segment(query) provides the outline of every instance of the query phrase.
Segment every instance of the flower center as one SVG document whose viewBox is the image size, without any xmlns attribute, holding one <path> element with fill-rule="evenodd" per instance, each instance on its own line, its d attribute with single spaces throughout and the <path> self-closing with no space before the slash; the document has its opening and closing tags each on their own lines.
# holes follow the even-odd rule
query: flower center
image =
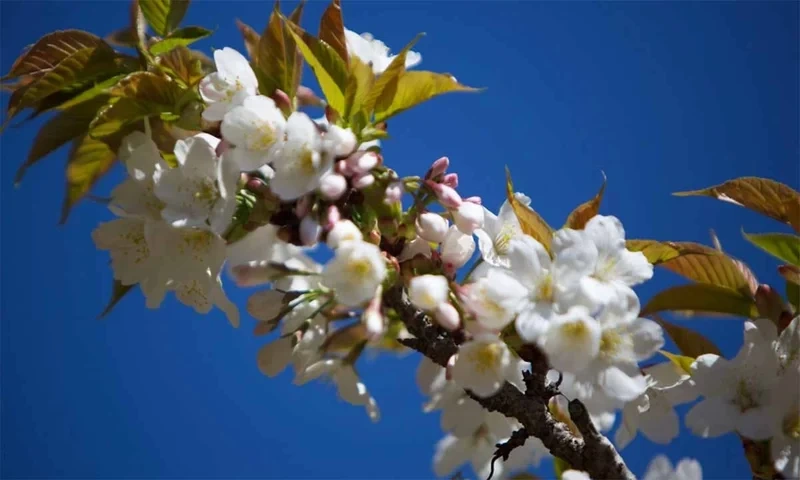
<svg viewBox="0 0 800 480">
<path fill-rule="evenodd" d="M 617 262 L 615 258 L 610 257 L 606 256 L 607 257 L 598 259 L 595 271 L 592 276 L 593 277 L 601 281 L 608 281 L 611 276 L 611 274 L 615 267 Z"/>
<path fill-rule="evenodd" d="M 482 346 L 470 352 L 470 359 L 478 373 L 485 373 L 494 369 L 499 362 L 502 353 L 502 349 L 500 345 L 496 343 L 487 343 Z"/>
<path fill-rule="evenodd" d="M 347 267 L 347 272 L 352 276 L 360 278 L 364 277 L 370 273 L 372 269 L 371 264 L 368 259 L 359 259 L 350 261 Z"/>
<path fill-rule="evenodd" d="M 753 388 L 746 379 L 740 379 L 736 387 L 736 396 L 733 403 L 738 406 L 742 412 L 745 412 L 760 405 L 760 392 Z"/>
<path fill-rule="evenodd" d="M 212 233 L 202 230 L 197 230 L 184 234 L 182 237 L 183 243 L 179 248 L 180 254 L 185 254 L 187 250 L 197 252 L 202 252 L 208 250 L 212 240 Z M 195 258 L 199 258 L 199 255 L 195 254 Z"/>
<path fill-rule="evenodd" d="M 541 301 L 552 301 L 554 296 L 553 278 L 551 274 L 547 273 L 543 280 L 539 283 L 536 293 L 536 300 Z"/>
<path fill-rule="evenodd" d="M 266 121 L 258 125 L 257 135 L 251 146 L 251 150 L 266 150 L 274 144 L 276 140 L 275 132 L 272 125 Z"/>
<path fill-rule="evenodd" d="M 792 410 L 784 419 L 782 423 L 782 429 L 785 435 L 795 440 L 800 439 L 800 413 L 798 413 L 796 406 Z"/>
<path fill-rule="evenodd" d="M 315 152 L 310 149 L 306 146 L 304 146 L 298 160 L 299 164 L 299 168 L 302 173 L 306 176 L 314 175 L 316 171 Z"/>
<path fill-rule="evenodd" d="M 218 199 L 219 197 L 219 193 L 216 182 L 210 179 L 203 179 L 198 184 L 194 196 L 195 200 L 203 203 L 211 208 Z"/>
<path fill-rule="evenodd" d="M 599 350 L 600 354 L 608 358 L 614 357 L 616 355 L 623 343 L 623 336 L 616 330 L 610 329 L 602 331 Z"/>
<path fill-rule="evenodd" d="M 507 254 L 509 249 L 511 239 L 515 236 L 516 230 L 513 225 L 504 225 L 499 232 L 495 238 L 494 245 L 496 250 L 498 254 L 503 255 Z"/>
<path fill-rule="evenodd" d="M 588 328 L 584 323 L 580 321 L 576 321 L 562 325 L 561 328 L 562 333 L 567 337 L 573 340 L 579 340 L 585 337 L 588 333 Z"/>
</svg>

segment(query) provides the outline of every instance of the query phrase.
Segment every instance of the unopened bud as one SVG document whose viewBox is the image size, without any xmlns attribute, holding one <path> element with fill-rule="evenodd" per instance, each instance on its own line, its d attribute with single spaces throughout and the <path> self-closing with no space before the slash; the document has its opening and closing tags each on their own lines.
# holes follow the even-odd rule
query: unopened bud
<svg viewBox="0 0 800 480">
<path fill-rule="evenodd" d="M 778 321 L 784 309 L 783 301 L 778 293 L 768 285 L 763 284 L 758 286 L 755 295 L 755 302 L 760 316 L 771 320 L 777 324 Z"/>
<path fill-rule="evenodd" d="M 306 195 L 298 199 L 294 209 L 296 214 L 298 218 L 302 218 L 306 216 L 309 212 L 311 208 L 311 197 L 308 195 Z"/>
<path fill-rule="evenodd" d="M 428 180 L 427 179 L 426 184 L 434 193 L 441 204 L 447 208 L 458 208 L 463 202 L 459 194 L 451 187 Z"/>
<path fill-rule="evenodd" d="M 464 234 L 455 226 L 451 226 L 446 235 L 442 243 L 441 250 L 441 258 L 446 267 L 457 269 L 466 264 L 472 256 L 476 247 L 475 242 L 472 235 Z"/>
<path fill-rule="evenodd" d="M 341 215 L 340 211 L 336 205 L 330 205 L 327 210 L 326 215 L 326 230 L 331 230 L 335 224 L 341 220 Z"/>
<path fill-rule="evenodd" d="M 430 212 L 425 212 L 418 216 L 416 224 L 417 232 L 420 237 L 427 241 L 435 243 L 441 243 L 444 239 L 449 229 L 448 221 L 438 214 Z"/>
<path fill-rule="evenodd" d="M 217 144 L 215 151 L 216 155 L 220 157 L 231 148 L 231 145 L 227 140 L 223 139 Z"/>
<path fill-rule="evenodd" d="M 334 250 L 344 242 L 351 241 L 360 241 L 363 239 L 363 235 L 355 224 L 349 220 L 341 220 L 336 223 L 327 235 L 327 245 Z"/>
<path fill-rule="evenodd" d="M 426 179 L 434 179 L 439 176 L 444 174 L 449 167 L 449 157 L 441 157 L 433 162 L 429 170 L 426 175 Z"/>
<path fill-rule="evenodd" d="M 349 166 L 352 171 L 356 173 L 365 173 L 370 171 L 378 165 L 380 161 L 379 156 L 373 152 L 368 152 L 360 151 L 351 155 L 347 160 Z"/>
<path fill-rule="evenodd" d="M 335 166 L 334 171 L 342 175 L 347 177 L 352 176 L 354 172 L 350 164 L 345 160 L 341 160 L 336 162 Z"/>
<path fill-rule="evenodd" d="M 386 326 L 384 318 L 381 312 L 382 296 L 382 288 L 378 287 L 375 295 L 366 308 L 362 317 L 362 321 L 365 325 L 368 341 L 373 342 L 379 340 L 384 334 L 386 331 Z"/>
<path fill-rule="evenodd" d="M 445 368 L 445 377 L 447 381 L 452 381 L 452 370 L 458 358 L 458 354 L 453 354 L 448 360 L 447 364 Z"/>
<path fill-rule="evenodd" d="M 454 306 L 449 303 L 441 303 L 436 309 L 434 313 L 434 317 L 437 323 L 448 331 L 453 331 L 458 329 L 460 325 L 460 315 Z"/>
<path fill-rule="evenodd" d="M 363 174 L 358 176 L 353 179 L 353 187 L 357 189 L 364 189 L 368 187 L 374 183 L 375 179 L 372 174 L 366 173 L 368 174 Z"/>
<path fill-rule="evenodd" d="M 322 229 L 322 228 L 318 222 L 310 216 L 305 216 L 300 223 L 300 231 L 299 229 L 301 243 L 306 246 L 313 246 L 318 242 Z"/>
<path fill-rule="evenodd" d="M 449 173 L 445 175 L 444 175 L 441 182 L 442 183 L 454 189 L 458 187 L 458 174 L 456 173 Z"/>
<path fill-rule="evenodd" d="M 393 182 L 388 185 L 385 192 L 384 203 L 389 204 L 393 204 L 401 201 L 404 191 L 404 187 L 402 182 L 396 181 L 398 182 Z"/>
<path fill-rule="evenodd" d="M 347 182 L 344 177 L 338 174 L 331 173 L 327 175 L 320 180 L 320 185 L 319 190 L 323 197 L 329 200 L 337 200 L 344 194 L 347 188 Z"/>
<path fill-rule="evenodd" d="M 322 101 L 310 88 L 301 85 L 297 87 L 296 96 L 298 102 L 298 106 L 315 106 L 317 107 L 322 106 Z"/>
<path fill-rule="evenodd" d="M 292 111 L 292 102 L 288 95 L 284 91 L 277 89 L 270 98 L 274 101 L 276 105 L 282 112 L 287 113 Z"/>
<path fill-rule="evenodd" d="M 452 211 L 453 220 L 458 229 L 465 234 L 472 235 L 475 230 L 482 227 L 484 222 L 484 210 L 482 206 L 478 204 L 470 202 L 463 202 L 458 208 Z"/>
</svg>

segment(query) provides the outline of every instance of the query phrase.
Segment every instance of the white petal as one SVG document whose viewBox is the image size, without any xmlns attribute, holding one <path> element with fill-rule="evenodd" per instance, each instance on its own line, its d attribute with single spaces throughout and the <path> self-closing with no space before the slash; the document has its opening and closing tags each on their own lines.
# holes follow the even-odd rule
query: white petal
<svg viewBox="0 0 800 480">
<path fill-rule="evenodd" d="M 692 372 L 691 374 L 701 393 L 707 396 L 713 395 L 727 387 L 730 382 L 731 370 L 730 363 L 725 359 L 713 354 L 705 354 L 696 358 L 691 368 Z"/>
<path fill-rule="evenodd" d="M 700 464 L 697 460 L 691 459 L 682 459 L 675 468 L 676 480 L 702 480 L 702 469 Z"/>
<path fill-rule="evenodd" d="M 459 439 L 452 435 L 448 435 L 437 443 L 433 462 L 434 464 L 434 470 L 437 476 L 442 477 L 452 472 L 459 466 L 469 460 L 470 449 L 468 445 L 471 440 L 465 439 Z"/>
<path fill-rule="evenodd" d="M 783 474 L 785 478 L 795 479 L 800 477 L 800 439 L 795 438 L 791 438 L 785 435 L 778 435 L 771 440 L 771 451 L 772 457 L 775 463 L 775 468 Z"/>
<path fill-rule="evenodd" d="M 250 296 L 247 301 L 247 309 L 248 313 L 258 320 L 263 322 L 274 320 L 276 316 L 280 313 L 284 306 L 283 300 L 284 294 L 274 290 L 266 290 L 256 293 Z"/>
<path fill-rule="evenodd" d="M 451 433 L 459 438 L 469 436 L 473 434 L 483 422 L 486 412 L 481 405 L 468 397 L 464 396 L 452 404 L 443 409 L 440 421 L 441 427 L 443 431 Z"/>
<path fill-rule="evenodd" d="M 549 359 L 552 368 L 560 371 L 579 372 L 585 368 L 597 355 L 599 351 L 601 331 L 599 325 L 595 319 L 590 316 L 588 310 L 580 306 L 571 308 L 566 314 L 554 317 L 544 336 L 540 340 L 540 344 Z"/>
<path fill-rule="evenodd" d="M 585 226 L 584 230 L 597 247 L 598 251 L 606 253 L 611 252 L 617 252 L 625 247 L 625 231 L 619 219 L 613 216 L 596 215 L 589 220 Z"/>
<path fill-rule="evenodd" d="M 439 275 L 424 275 L 412 278 L 409 284 L 408 293 L 410 301 L 418 308 L 428 311 L 436 309 L 439 305 L 447 302 L 449 294 L 449 283 L 446 277 Z"/>
<path fill-rule="evenodd" d="M 291 359 L 292 351 L 292 337 L 288 336 L 279 338 L 263 346 L 258 353 L 258 368 L 263 374 L 269 377 L 275 377 L 287 367 Z"/>
<path fill-rule="evenodd" d="M 344 366 L 334 372 L 334 380 L 337 384 L 339 396 L 345 401 L 353 405 L 364 405 L 368 402 L 369 398 L 366 387 L 360 380 L 351 366 Z"/>
<path fill-rule="evenodd" d="M 643 480 L 672 480 L 673 469 L 672 464 L 666 455 L 657 455 L 649 464 Z"/>
<path fill-rule="evenodd" d="M 650 393 L 649 398 L 650 408 L 641 415 L 639 428 L 647 438 L 656 443 L 664 445 L 668 444 L 678 436 L 679 430 L 679 420 L 677 415 L 672 407 L 663 396 L 656 393 Z"/>
<path fill-rule="evenodd" d="M 740 414 L 739 409 L 719 397 L 711 397 L 703 400 L 694 406 L 686 415 L 685 422 L 694 434 L 704 438 L 717 437 L 727 433 L 734 429 L 734 423 Z"/>
<path fill-rule="evenodd" d="M 643 318 L 637 318 L 629 328 L 629 332 L 633 341 L 633 349 L 637 362 L 648 359 L 662 348 L 664 344 L 663 331 L 659 324 L 651 320 Z"/>
<path fill-rule="evenodd" d="M 445 369 L 426 357 L 423 356 L 418 367 L 416 375 L 416 383 L 422 394 L 426 395 L 430 395 L 436 390 L 441 389 L 446 381 L 445 378 Z"/>
<path fill-rule="evenodd" d="M 641 375 L 631 376 L 616 366 L 610 366 L 602 371 L 598 379 L 600 385 L 606 394 L 613 398 L 623 401 L 628 401 L 633 399 L 644 393 L 646 386 L 645 378 Z"/>
<path fill-rule="evenodd" d="M 237 81 L 241 84 L 241 88 L 250 92 L 254 93 L 257 86 L 257 79 L 246 58 L 240 52 L 228 47 L 214 51 L 214 58 L 217 69 L 221 76 L 234 85 Z"/>
<path fill-rule="evenodd" d="M 773 418 L 775 414 L 769 407 L 758 407 L 747 410 L 741 413 L 736 423 L 736 430 L 744 437 L 754 440 L 766 440 L 776 434 Z"/>
</svg>

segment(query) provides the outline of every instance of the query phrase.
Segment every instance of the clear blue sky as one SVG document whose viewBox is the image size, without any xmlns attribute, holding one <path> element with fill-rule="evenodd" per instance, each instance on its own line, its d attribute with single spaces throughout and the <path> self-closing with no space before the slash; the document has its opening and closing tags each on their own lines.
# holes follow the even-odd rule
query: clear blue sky
<svg viewBox="0 0 800 480">
<path fill-rule="evenodd" d="M 496 2 L 343 2 L 346 25 L 357 31 L 370 31 L 396 50 L 421 30 L 428 34 L 418 45 L 425 69 L 450 72 L 469 85 L 489 87 L 483 94 L 445 96 L 391 121 L 384 153 L 388 162 L 403 174 L 421 174 L 434 158 L 449 155 L 465 195 L 480 195 L 493 210 L 503 201 L 503 165 L 511 167 L 517 185 L 551 224 L 560 225 L 573 206 L 594 195 L 604 170 L 609 180 L 603 211 L 621 217 L 630 237 L 708 242 L 708 228 L 715 228 L 728 252 L 746 259 L 764 282 L 777 284 L 773 260 L 741 241 L 740 227 L 753 231 L 781 230 L 780 226 L 744 210 L 711 200 L 672 198 L 670 192 L 701 187 L 746 174 L 780 179 L 798 189 L 798 2 L 610 2 L 606 3 Z M 438 414 L 424 415 L 413 378 L 418 357 L 363 359 L 358 366 L 383 412 L 381 423 L 371 424 L 362 409 L 343 404 L 329 385 L 292 386 L 289 371 L 273 381 L 259 375 L 254 358 L 264 339 L 251 337 L 252 320 L 244 319 L 242 329 L 232 330 L 220 312 L 200 317 L 170 299 L 159 311 L 148 311 L 138 292 L 125 299 L 106 321 L 96 321 L 111 288 L 107 254 L 94 250 L 89 231 L 112 216 L 104 207 L 87 201 L 78 206 L 66 226 L 57 226 L 63 187 L 64 150 L 31 169 L 20 188 L 13 188 L 13 174 L 26 155 L 40 121 L 4 133 L 0 182 L 2 210 L 2 457 L 2 477 L 297 478 L 431 478 L 434 444 L 440 437 Z M 22 48 L 55 29 L 79 28 L 105 35 L 127 21 L 128 2 L 3 1 L 0 5 L 0 68 L 5 73 Z M 708 478 L 749 478 L 739 444 L 733 434 L 712 442 L 686 436 L 667 448 L 638 437 L 623 453 L 635 473 L 642 474 L 650 457 L 663 450 L 674 460 L 689 455 L 699 458 Z M 266 2 L 196 2 L 190 7 L 186 23 L 218 28 L 216 35 L 199 46 L 243 48 L 233 20 L 237 16 L 261 30 L 272 5 Z M 690 321 L 733 355 L 741 341 L 741 321 L 716 319 Z M 639 290 L 644 299 L 677 279 L 659 270 L 655 279 Z M 304 25 L 316 25 L 325 3 L 311 2 Z M 97 189 L 105 194 L 122 177 L 119 169 Z M 240 306 L 251 292 L 230 290 Z M 549 461 L 540 472 L 546 479 L 552 472 Z"/>
</svg>

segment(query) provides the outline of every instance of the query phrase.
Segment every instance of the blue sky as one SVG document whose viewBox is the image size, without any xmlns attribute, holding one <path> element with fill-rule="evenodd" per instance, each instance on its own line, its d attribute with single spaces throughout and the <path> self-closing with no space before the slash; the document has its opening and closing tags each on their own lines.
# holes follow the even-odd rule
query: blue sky
<svg viewBox="0 0 800 480">
<path fill-rule="evenodd" d="M 630 237 L 708 242 L 709 227 L 715 229 L 728 253 L 745 259 L 763 282 L 780 285 L 771 258 L 742 241 L 740 231 L 784 231 L 781 226 L 745 210 L 708 199 L 674 198 L 670 192 L 702 187 L 739 176 L 754 175 L 777 179 L 799 188 L 798 3 L 792 2 L 366 2 L 343 2 L 347 27 L 373 33 L 397 51 L 418 32 L 428 32 L 416 49 L 424 56 L 420 68 L 453 73 L 464 83 L 488 88 L 483 94 L 442 97 L 389 122 L 392 139 L 384 143 L 385 160 L 402 174 L 422 174 L 433 159 L 448 154 L 465 195 L 480 195 L 492 210 L 503 202 L 503 166 L 511 167 L 517 187 L 533 198 L 533 205 L 552 225 L 560 225 L 572 208 L 595 193 L 605 172 L 609 181 L 602 212 L 620 217 Z M 89 231 L 112 216 L 103 206 L 83 201 L 65 226 L 57 226 L 63 187 L 64 150 L 31 169 L 20 188 L 13 188 L 13 174 L 24 159 L 40 121 L 31 123 L 1 136 L 0 205 L 2 226 L 2 363 L 2 447 L 0 457 L 2 477 L 165 478 L 431 478 L 434 444 L 440 437 L 438 414 L 422 415 L 414 378 L 418 357 L 393 358 L 386 355 L 360 360 L 359 369 L 382 409 L 382 422 L 372 425 L 362 410 L 339 401 L 331 385 L 292 386 L 289 371 L 272 381 L 258 374 L 254 357 L 265 339 L 252 337 L 249 318 L 240 330 L 231 330 L 220 312 L 200 317 L 170 299 L 159 311 L 147 311 L 138 292 L 125 299 L 105 321 L 95 320 L 109 294 L 111 278 L 107 255 L 94 249 Z M 80 28 L 104 35 L 126 22 L 128 2 L 3 1 L 0 5 L 0 70 L 6 72 L 23 47 L 55 29 Z M 701 460 L 707 478 L 747 478 L 747 466 L 734 435 L 708 442 L 686 434 L 666 448 L 639 437 L 622 452 L 635 473 L 642 474 L 651 456 L 662 451 L 674 460 L 691 455 Z M 272 6 L 266 2 L 194 2 L 185 22 L 218 29 L 201 47 L 243 46 L 233 21 L 236 16 L 261 30 Z M 741 344 L 741 320 L 685 320 L 714 339 L 728 356 Z M 678 279 L 658 270 L 655 279 L 638 290 L 644 299 Z M 305 25 L 314 31 L 324 2 L 309 3 Z M 119 169 L 97 187 L 106 194 L 122 176 Z M 232 298 L 241 306 L 251 291 L 230 289 Z M 548 461 L 539 472 L 545 479 L 552 474 Z"/>
</svg>

